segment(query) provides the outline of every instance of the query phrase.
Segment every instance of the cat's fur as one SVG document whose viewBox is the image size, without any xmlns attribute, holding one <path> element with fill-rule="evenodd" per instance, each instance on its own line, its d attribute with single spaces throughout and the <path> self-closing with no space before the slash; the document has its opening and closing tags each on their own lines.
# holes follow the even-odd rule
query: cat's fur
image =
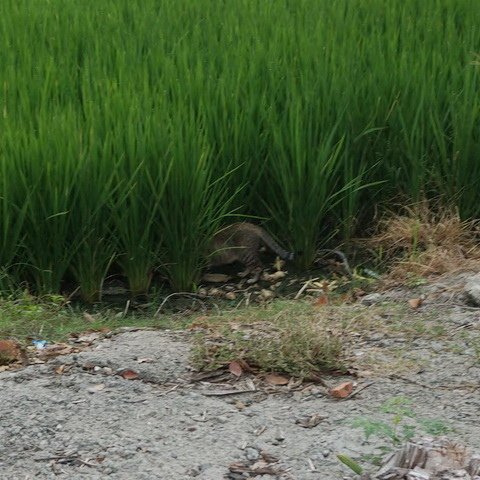
<svg viewBox="0 0 480 480">
<path fill-rule="evenodd" d="M 229 264 L 234 262 L 238 262 L 244 265 L 246 269 L 242 275 L 255 274 L 248 282 L 251 283 L 257 281 L 263 269 L 259 251 L 262 246 L 266 246 L 284 260 L 293 260 L 294 254 L 281 248 L 262 227 L 246 222 L 232 224 L 223 228 L 214 236 L 211 247 L 211 255 L 209 260 L 209 266 L 216 266 Z"/>
</svg>

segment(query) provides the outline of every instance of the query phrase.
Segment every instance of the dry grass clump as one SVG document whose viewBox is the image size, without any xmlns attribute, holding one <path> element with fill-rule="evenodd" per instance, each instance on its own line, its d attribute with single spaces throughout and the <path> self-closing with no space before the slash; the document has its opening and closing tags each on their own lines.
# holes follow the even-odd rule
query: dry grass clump
<svg viewBox="0 0 480 480">
<path fill-rule="evenodd" d="M 313 307 L 306 303 L 280 302 L 284 306 L 278 314 L 268 315 L 266 320 L 257 315 L 258 310 L 245 313 L 234 319 L 224 317 L 210 318 L 201 324 L 192 325 L 198 330 L 194 344 L 192 363 L 200 370 L 213 370 L 227 365 L 233 361 L 245 362 L 255 371 L 284 373 L 304 378 L 321 372 L 345 370 L 345 347 L 340 330 L 334 332 L 327 315 L 313 315 Z"/>
<path fill-rule="evenodd" d="M 478 240 L 478 224 L 474 221 L 462 221 L 456 211 L 445 209 L 435 209 L 425 201 L 416 205 L 404 207 L 405 214 L 401 215 L 391 215 L 381 220 L 376 234 L 368 240 L 369 245 L 378 250 L 383 259 L 389 266 L 388 278 L 394 280 L 402 280 L 415 275 L 426 276 L 435 275 L 472 268 L 480 265 L 480 248 Z"/>
</svg>

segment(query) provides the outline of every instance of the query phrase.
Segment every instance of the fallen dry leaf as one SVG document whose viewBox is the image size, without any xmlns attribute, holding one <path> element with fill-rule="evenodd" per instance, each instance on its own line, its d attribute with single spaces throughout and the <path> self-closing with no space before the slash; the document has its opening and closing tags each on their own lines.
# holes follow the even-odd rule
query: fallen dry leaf
<svg viewBox="0 0 480 480">
<path fill-rule="evenodd" d="M 264 461 L 268 463 L 275 463 L 279 461 L 279 458 L 263 450 L 260 452 Z"/>
<path fill-rule="evenodd" d="M 59 374 L 63 374 L 65 370 L 66 365 L 64 364 L 61 365 L 56 368 L 55 369 L 55 373 L 61 375 Z"/>
<path fill-rule="evenodd" d="M 286 377 L 280 375 L 274 374 L 268 374 L 265 378 L 268 384 L 269 383 L 273 385 L 286 385 L 289 383 L 290 379 Z"/>
<path fill-rule="evenodd" d="M 270 300 L 275 297 L 275 293 L 273 291 L 265 289 L 262 289 L 260 293 L 259 298 L 266 301 L 269 300 Z"/>
<path fill-rule="evenodd" d="M 19 343 L 13 340 L 5 339 L 7 340 L 0 340 L 0 365 L 6 365 L 14 362 L 21 361 L 24 363 L 28 361 L 24 350 Z"/>
<path fill-rule="evenodd" d="M 322 421 L 328 417 L 322 415 L 317 413 L 307 417 L 301 419 L 297 419 L 295 423 L 304 428 L 312 428 L 316 426 Z"/>
<path fill-rule="evenodd" d="M 281 469 L 271 467 L 263 460 L 259 460 L 251 465 L 249 461 L 241 461 L 230 464 L 229 468 L 230 472 L 235 473 L 249 473 L 255 475 L 278 475 L 282 473 Z"/>
<path fill-rule="evenodd" d="M 284 271 L 277 271 L 271 274 L 265 273 L 262 276 L 262 280 L 268 281 L 271 282 L 275 282 L 284 278 L 285 278 L 286 274 L 286 272 Z"/>
<path fill-rule="evenodd" d="M 329 390 L 329 394 L 333 397 L 338 398 L 346 398 L 353 390 L 353 383 L 354 382 L 348 381 L 334 387 Z"/>
<path fill-rule="evenodd" d="M 422 304 L 422 300 L 423 299 L 419 298 L 408 299 L 408 304 L 409 304 L 411 308 L 415 309 L 419 308 Z"/>
<path fill-rule="evenodd" d="M 125 369 L 120 372 L 119 373 L 120 376 L 127 380 L 133 380 L 139 378 L 139 374 L 135 371 L 131 369 Z"/>
<path fill-rule="evenodd" d="M 216 283 L 221 283 L 228 282 L 232 277 L 228 275 L 224 274 L 216 273 L 208 273 L 203 275 L 202 280 L 207 282 Z"/>
<path fill-rule="evenodd" d="M 246 404 L 238 400 L 235 403 L 235 407 L 239 410 L 241 411 L 245 409 L 246 408 Z"/>
<path fill-rule="evenodd" d="M 49 345 L 39 351 L 39 358 L 44 359 L 52 358 L 57 356 L 70 354 L 79 351 L 74 347 L 64 343 L 59 343 L 57 344 Z"/>
<path fill-rule="evenodd" d="M 233 361 L 231 363 L 230 361 L 229 368 L 228 366 L 230 372 L 237 377 L 240 377 L 243 373 L 243 369 L 239 361 Z"/>
<path fill-rule="evenodd" d="M 225 298 L 228 300 L 235 300 L 236 298 L 236 294 L 233 292 L 228 292 L 225 294 Z"/>
<path fill-rule="evenodd" d="M 322 295 L 314 302 L 314 306 L 318 307 L 328 305 L 329 301 L 328 302 L 328 298 L 326 295 Z"/>
</svg>

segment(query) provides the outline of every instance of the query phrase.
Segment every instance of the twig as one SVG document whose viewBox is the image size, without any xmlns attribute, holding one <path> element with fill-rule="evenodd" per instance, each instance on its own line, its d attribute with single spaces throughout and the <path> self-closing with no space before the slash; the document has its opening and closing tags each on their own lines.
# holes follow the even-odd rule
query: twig
<svg viewBox="0 0 480 480">
<path fill-rule="evenodd" d="M 294 300 L 297 300 L 312 282 L 319 280 L 319 277 L 317 277 L 313 279 L 310 279 L 306 282 L 304 284 L 297 293 L 294 298 Z"/>
<path fill-rule="evenodd" d="M 359 387 L 348 396 L 341 400 L 348 400 L 354 397 L 360 393 L 367 388 L 374 384 L 374 382 L 368 382 Z"/>
<path fill-rule="evenodd" d="M 201 393 L 205 396 L 222 396 L 247 393 L 256 392 L 258 391 L 255 389 L 247 389 L 243 390 L 222 390 L 211 392 L 203 392 Z"/>
<path fill-rule="evenodd" d="M 389 375 L 389 378 L 393 380 L 398 379 L 396 380 L 401 380 L 408 383 L 419 386 L 423 388 L 432 389 L 432 386 L 406 378 L 397 374 L 393 374 Z"/>
<path fill-rule="evenodd" d="M 129 308 L 130 304 L 130 300 L 127 300 L 125 308 L 122 315 L 122 318 L 125 318 L 127 313 L 128 313 Z"/>
<path fill-rule="evenodd" d="M 175 296 L 183 296 L 192 298 L 197 299 L 201 299 L 202 297 L 201 295 L 189 292 L 175 292 L 173 293 L 168 295 L 162 302 L 157 310 L 154 315 L 156 318 L 161 311 L 166 302 L 171 298 Z"/>
<path fill-rule="evenodd" d="M 164 392 L 159 393 L 157 396 L 163 396 L 168 394 L 176 390 L 181 385 L 177 384 L 168 390 Z"/>
</svg>

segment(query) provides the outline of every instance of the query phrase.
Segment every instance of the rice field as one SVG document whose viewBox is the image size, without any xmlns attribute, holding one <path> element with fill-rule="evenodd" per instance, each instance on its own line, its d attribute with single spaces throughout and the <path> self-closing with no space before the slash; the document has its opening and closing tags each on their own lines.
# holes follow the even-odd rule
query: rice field
<svg viewBox="0 0 480 480">
<path fill-rule="evenodd" d="M 79 287 L 85 300 L 95 301 L 104 278 L 112 272 L 126 276 L 132 293 L 148 292 L 154 271 L 168 280 L 172 290 L 193 289 L 204 266 L 209 239 L 220 226 L 244 215 L 259 217 L 284 245 L 301 253 L 301 266 L 309 267 L 319 245 L 343 241 L 369 226 L 376 206 L 435 197 L 456 206 L 464 220 L 480 215 L 480 8 L 476 0 L 55 0 L 1 0 L 0 13 L 0 289 L 6 291 L 25 283 L 37 293 L 59 292 L 66 283 Z"/>
</svg>

